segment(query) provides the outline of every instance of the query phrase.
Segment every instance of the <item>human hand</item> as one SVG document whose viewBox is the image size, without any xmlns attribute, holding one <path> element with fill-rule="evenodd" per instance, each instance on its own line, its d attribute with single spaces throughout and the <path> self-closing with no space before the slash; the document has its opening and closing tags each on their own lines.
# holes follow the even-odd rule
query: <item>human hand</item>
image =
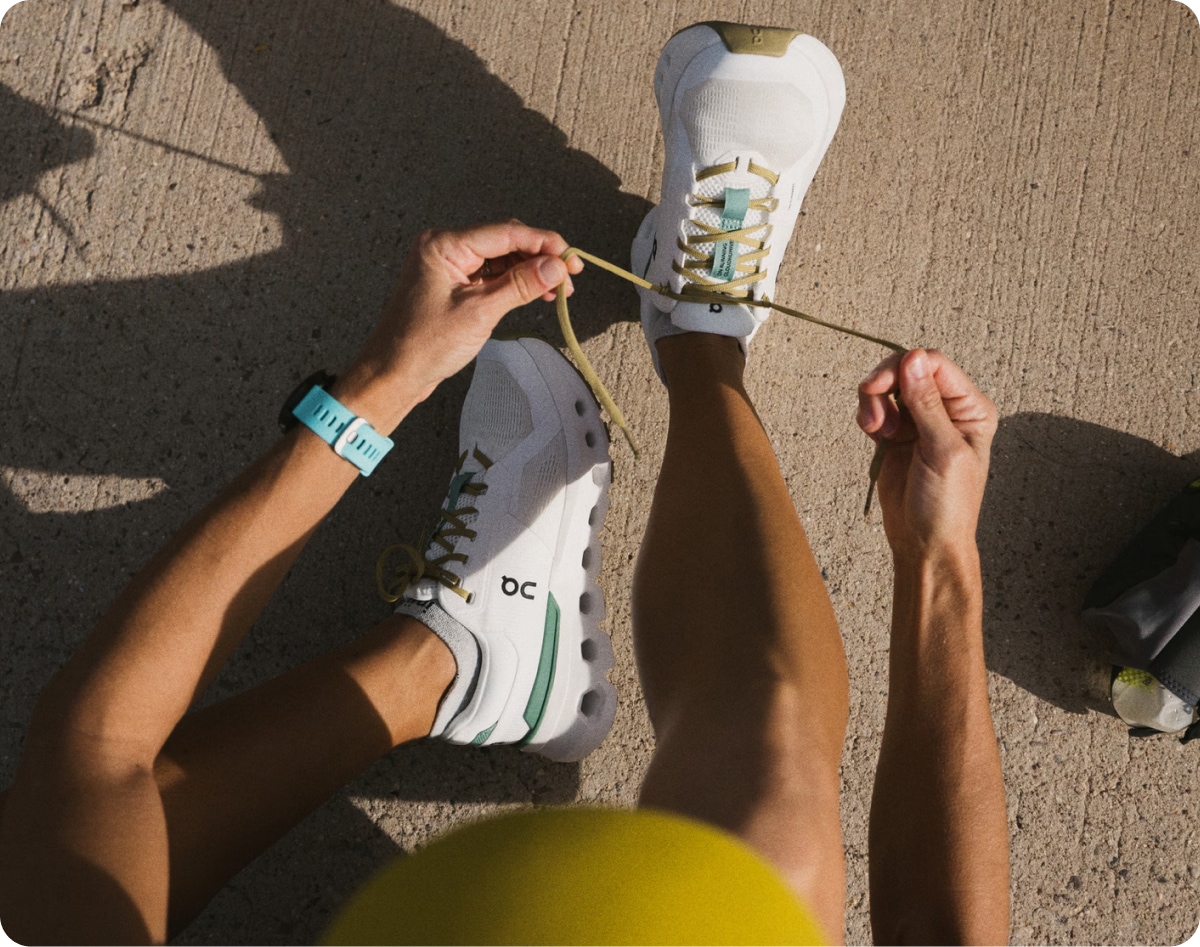
<svg viewBox="0 0 1200 947">
<path fill-rule="evenodd" d="M 455 230 L 430 230 L 420 234 L 404 260 L 394 291 L 354 367 L 368 366 L 371 374 L 398 380 L 419 401 L 429 396 L 441 381 L 462 369 L 474 359 L 502 317 L 513 309 L 539 298 L 553 301 L 556 287 L 565 280 L 569 294 L 573 290 L 568 272 L 579 273 L 584 263 L 575 256 L 566 264 L 559 257 L 569 246 L 559 234 L 511 221 Z"/>
<path fill-rule="evenodd" d="M 873 440 L 890 440 L 877 483 L 885 531 L 896 560 L 918 559 L 930 553 L 972 547 L 987 477 L 991 443 L 997 427 L 997 412 L 993 402 L 978 390 L 962 370 L 937 350 L 915 350 L 887 358 L 859 386 L 858 424 Z M 891 396 L 898 390 L 902 404 L 899 408 Z"/>
</svg>

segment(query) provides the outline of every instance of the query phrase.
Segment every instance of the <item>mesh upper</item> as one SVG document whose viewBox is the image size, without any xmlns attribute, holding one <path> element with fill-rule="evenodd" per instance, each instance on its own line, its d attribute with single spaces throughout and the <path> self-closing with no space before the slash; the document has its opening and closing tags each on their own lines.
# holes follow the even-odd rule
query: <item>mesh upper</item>
<svg viewBox="0 0 1200 947">
<path fill-rule="evenodd" d="M 702 168 L 718 163 L 721 158 L 743 149 L 754 152 L 768 169 L 779 173 L 793 165 L 813 144 L 812 104 L 799 90 L 789 84 L 710 79 L 684 93 L 681 116 L 697 167 Z M 698 181 L 693 192 L 700 196 L 721 199 L 727 187 L 749 188 L 751 200 L 769 197 L 773 188 L 763 176 L 742 171 L 736 171 Z M 685 234 L 703 233 L 691 220 L 719 228 L 722 213 L 719 207 L 698 206 L 691 211 L 691 219 L 684 223 Z M 744 218 L 743 227 L 767 223 L 769 215 L 765 211 L 750 209 Z M 754 236 L 769 243 L 769 232 L 761 229 Z M 711 253 L 711 246 L 702 243 L 699 250 Z"/>
<path fill-rule="evenodd" d="M 499 462 L 533 431 L 532 417 L 526 394 L 502 363 L 492 360 L 479 360 L 476 365 L 473 381 L 462 408 L 459 450 L 470 452 L 476 447 L 494 462 Z"/>
<path fill-rule="evenodd" d="M 695 162 L 702 167 L 714 164 L 724 155 L 740 148 L 756 151 L 770 169 L 781 172 L 791 167 L 813 146 L 815 124 L 811 102 L 802 92 L 790 84 L 736 80 L 710 79 L 684 92 L 681 115 Z"/>
<path fill-rule="evenodd" d="M 522 475 L 517 515 L 528 526 L 532 528 L 537 517 L 555 495 L 561 491 L 566 479 L 566 445 L 564 433 L 560 432 L 547 445 L 540 454 L 526 465 Z"/>
</svg>

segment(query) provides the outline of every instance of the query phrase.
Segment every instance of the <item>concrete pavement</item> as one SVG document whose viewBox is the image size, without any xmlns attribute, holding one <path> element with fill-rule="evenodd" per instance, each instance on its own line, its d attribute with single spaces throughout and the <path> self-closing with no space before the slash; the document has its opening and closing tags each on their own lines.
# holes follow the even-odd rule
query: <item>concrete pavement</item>
<svg viewBox="0 0 1200 947">
<path fill-rule="evenodd" d="M 1075 618 L 1087 586 L 1144 519 L 1200 470 L 1200 398 L 1195 367 L 1200 314 L 1200 28 L 1176 0 L 746 2 L 267 0 L 232 5 L 203 0 L 29 0 L 9 12 L 0 31 L 0 376 L 9 404 L 0 419 L 0 572 L 6 605 L 0 625 L 0 785 L 12 778 L 33 699 L 125 580 L 172 531 L 273 438 L 277 405 L 302 376 L 349 359 L 373 321 L 409 240 L 423 227 L 510 216 L 561 230 L 574 244 L 623 264 L 639 218 L 656 198 L 662 147 L 649 79 L 660 47 L 675 29 L 709 18 L 791 26 L 820 37 L 841 59 L 849 94 L 842 125 L 812 187 L 777 288 L 780 302 L 904 342 L 944 348 L 993 396 L 1003 415 L 979 539 L 985 568 L 988 665 L 1009 801 L 1014 943 L 1176 944 L 1197 930 L 1199 744 L 1133 739 L 1107 709 L 1107 669 Z M 580 339 L 646 448 L 636 463 L 619 441 L 602 573 L 622 704 L 610 739 L 581 765 L 549 764 L 507 748 L 471 752 L 415 744 L 384 759 L 232 882 L 181 942 L 311 943 L 348 893 L 389 857 L 489 811 L 533 803 L 633 804 L 653 743 L 632 663 L 627 593 L 666 430 L 666 397 L 649 364 L 630 287 L 594 269 L 580 278 L 573 310 Z M 890 564 L 879 521 L 860 517 L 870 446 L 854 425 L 854 386 L 882 355 L 875 347 L 774 316 L 756 340 L 747 378 L 826 576 L 851 662 L 852 709 L 843 768 L 850 942 L 869 942 L 865 827 L 886 699 Z M 206 700 L 227 696 L 347 639 L 386 613 L 374 592 L 374 559 L 389 542 L 414 539 L 442 500 L 467 375 L 449 381 L 401 427 L 394 456 L 335 511 Z M 552 307 L 535 303 L 511 322 L 557 339 Z"/>
</svg>

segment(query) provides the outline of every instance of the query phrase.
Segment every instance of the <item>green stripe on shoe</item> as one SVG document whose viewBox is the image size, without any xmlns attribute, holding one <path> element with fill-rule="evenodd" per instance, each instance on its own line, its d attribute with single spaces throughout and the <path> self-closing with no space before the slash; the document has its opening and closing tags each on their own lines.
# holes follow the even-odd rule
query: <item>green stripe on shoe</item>
<svg viewBox="0 0 1200 947">
<path fill-rule="evenodd" d="M 543 640 L 539 663 L 532 690 L 523 715 L 525 721 L 531 729 L 517 745 L 522 746 L 527 745 L 534 737 L 542 721 L 554 681 L 561 611 L 551 592 L 548 597 L 545 619 Z"/>
</svg>

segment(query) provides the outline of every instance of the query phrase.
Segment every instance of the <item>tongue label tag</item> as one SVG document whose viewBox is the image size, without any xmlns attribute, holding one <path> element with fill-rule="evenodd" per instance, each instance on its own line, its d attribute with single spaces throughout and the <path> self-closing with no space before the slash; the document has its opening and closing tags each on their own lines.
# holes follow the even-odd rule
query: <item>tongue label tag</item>
<svg viewBox="0 0 1200 947">
<path fill-rule="evenodd" d="M 723 211 L 720 226 L 723 231 L 734 231 L 743 228 L 746 213 L 749 209 L 750 193 L 749 188 L 726 188 Z M 715 280 L 730 281 L 735 277 L 739 243 L 722 239 L 714 245 L 714 257 L 711 274 Z"/>
<path fill-rule="evenodd" d="M 727 231 L 739 229 L 743 226 L 745 217 L 749 209 L 750 195 L 750 188 L 726 188 L 725 192 L 724 207 L 722 212 L 721 229 Z"/>
</svg>

